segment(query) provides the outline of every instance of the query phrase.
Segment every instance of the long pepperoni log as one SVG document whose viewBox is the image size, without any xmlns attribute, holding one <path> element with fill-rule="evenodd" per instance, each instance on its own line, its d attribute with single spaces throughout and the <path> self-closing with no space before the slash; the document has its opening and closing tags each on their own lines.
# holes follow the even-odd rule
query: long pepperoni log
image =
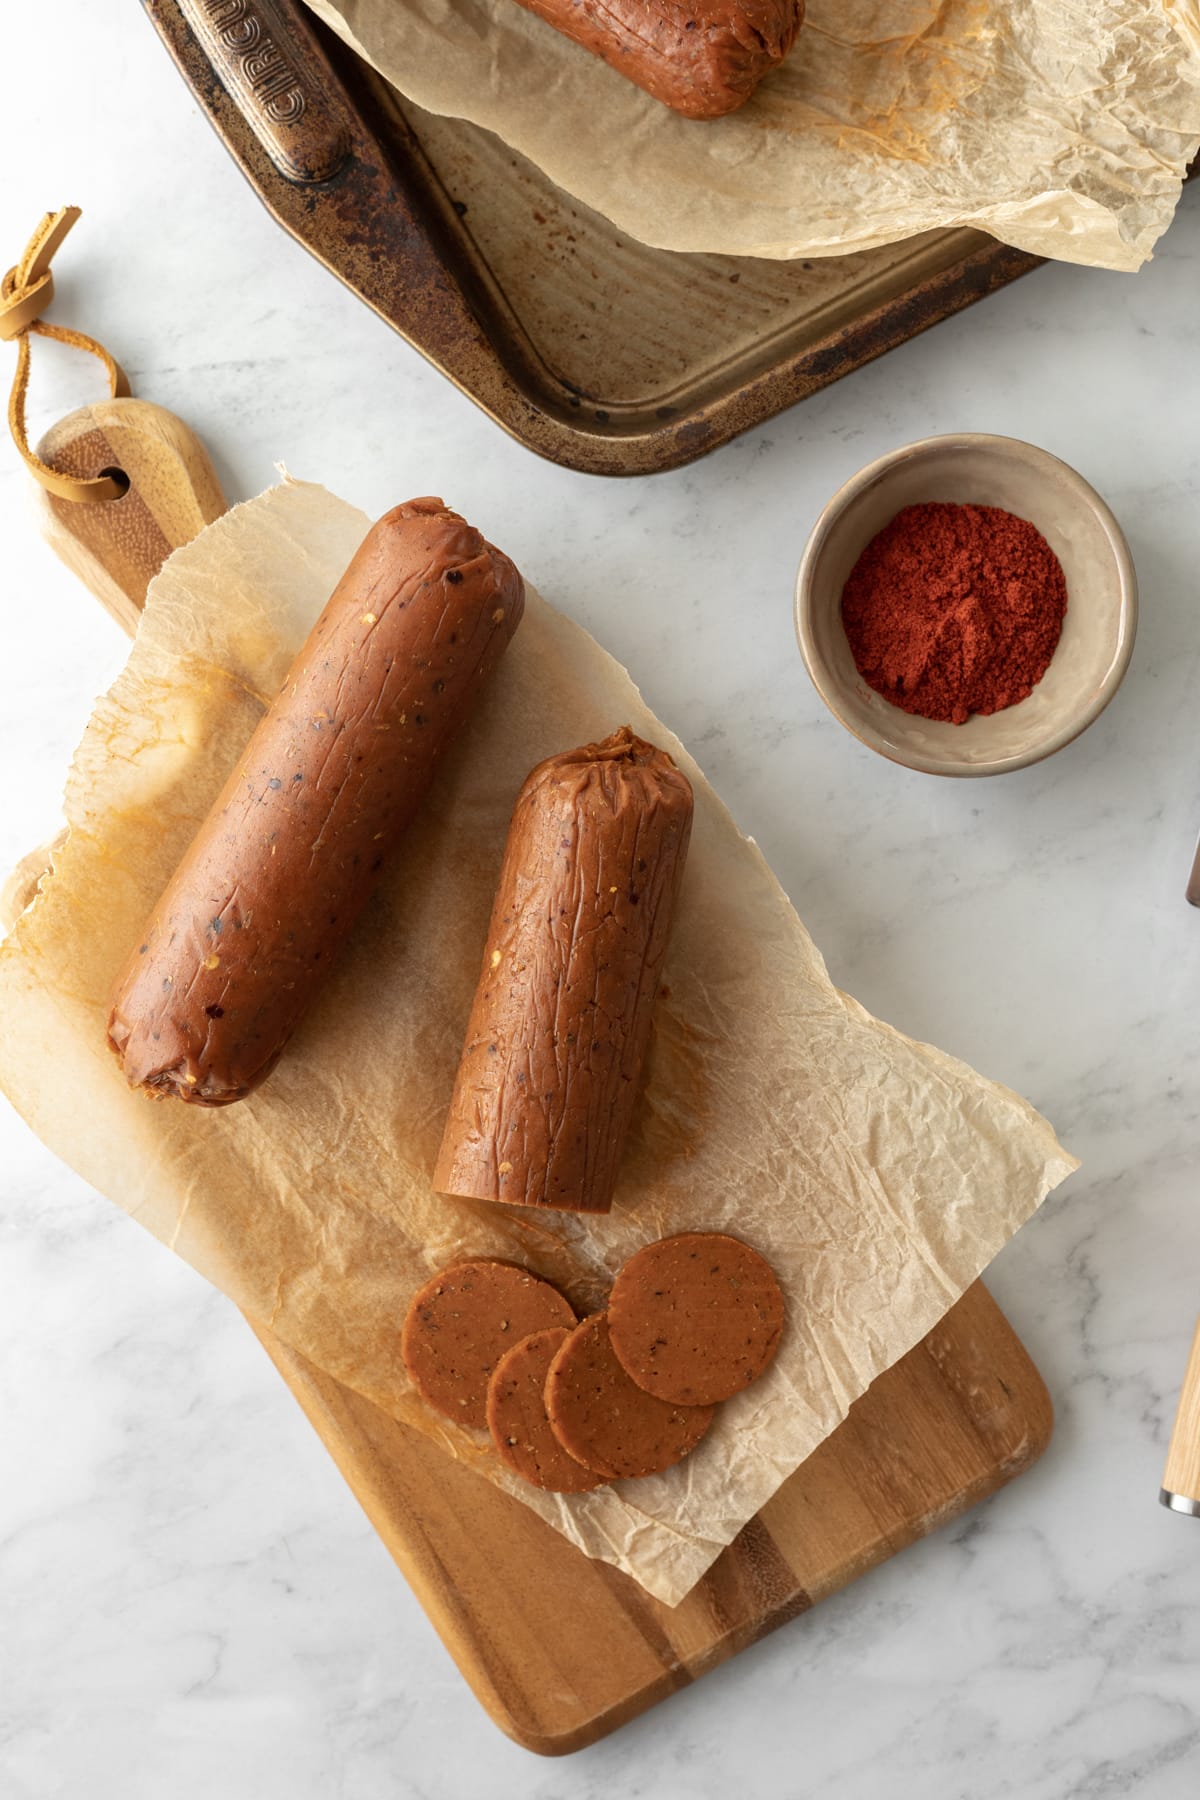
<svg viewBox="0 0 1200 1800">
<path fill-rule="evenodd" d="M 524 583 L 511 561 L 437 499 L 416 499 L 392 510 L 373 526 L 334 592 L 136 943 L 114 987 L 108 1032 L 131 1086 L 209 1106 L 228 1104 L 248 1094 L 272 1069 L 352 930 L 389 852 L 416 812 L 442 754 L 468 715 L 523 615 Z"/>
</svg>

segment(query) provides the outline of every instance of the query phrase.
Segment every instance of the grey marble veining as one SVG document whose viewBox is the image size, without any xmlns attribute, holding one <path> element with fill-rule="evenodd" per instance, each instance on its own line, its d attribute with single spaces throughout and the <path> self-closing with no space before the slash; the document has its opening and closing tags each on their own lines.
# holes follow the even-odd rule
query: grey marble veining
<svg viewBox="0 0 1200 1800">
<path fill-rule="evenodd" d="M 501 541 L 538 585 L 625 661 L 772 861 L 841 983 L 882 1016 L 1030 1094 L 1085 1165 L 994 1265 L 990 1282 L 1048 1379 L 1059 1420 L 1047 1457 L 1014 1487 L 596 1748 L 562 1764 L 541 1763 L 501 1739 L 479 1710 L 299 1412 L 230 1305 L 50 1158 L 6 1107 L 0 1113 L 0 1793 L 8 1800 L 205 1800 L 215 1794 L 277 1800 L 782 1796 L 874 1800 L 1183 1800 L 1200 1789 L 1200 1529 L 1155 1505 L 1177 1383 L 1200 1299 L 1200 918 L 1181 898 L 1200 817 L 1200 311 L 1200 195 L 1189 196 L 1153 264 L 1134 279 L 1056 266 L 1037 273 L 684 472 L 623 485 L 568 474 L 514 446 L 272 225 L 202 120 L 138 11 L 61 0 L 4 14 L 4 73 L 45 56 L 54 14 L 54 129 L 43 84 L 6 82 L 5 141 L 38 149 L 11 160 L 0 197 L 0 243 L 13 261 L 41 210 L 75 199 L 86 214 L 61 259 L 55 317 L 96 332 L 121 357 L 138 392 L 185 415 L 210 445 L 231 499 L 268 484 L 277 458 L 375 512 L 412 491 L 439 491 Z M 964 428 L 1025 435 L 1079 466 L 1126 523 L 1142 582 L 1142 622 L 1131 672 L 1113 707 L 1084 738 L 1042 767 L 996 781 L 943 783 L 890 767 L 857 744 L 820 707 L 793 648 L 790 587 L 806 528 L 833 488 L 869 458 L 912 436 Z M 121 634 L 34 537 L 17 459 L 1 452 L 0 863 L 53 832 L 64 770 L 92 700 L 121 665 Z M 90 368 L 37 346 L 36 422 L 97 392 Z"/>
</svg>

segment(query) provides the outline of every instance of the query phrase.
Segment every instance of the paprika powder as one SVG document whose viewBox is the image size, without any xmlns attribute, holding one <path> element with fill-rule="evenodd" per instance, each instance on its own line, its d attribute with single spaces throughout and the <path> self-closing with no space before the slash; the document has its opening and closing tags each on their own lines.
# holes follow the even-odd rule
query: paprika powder
<svg viewBox="0 0 1200 1800">
<path fill-rule="evenodd" d="M 844 586 L 841 604 L 843 622 L 856 667 L 867 684 L 898 708 L 930 719 L 963 724 L 972 713 L 990 714 L 1024 700 L 1043 676 L 1058 643 L 1067 604 L 1066 582 L 1058 558 L 1035 525 L 1002 509 L 974 504 L 927 503 L 907 506 L 866 545 Z"/>
</svg>

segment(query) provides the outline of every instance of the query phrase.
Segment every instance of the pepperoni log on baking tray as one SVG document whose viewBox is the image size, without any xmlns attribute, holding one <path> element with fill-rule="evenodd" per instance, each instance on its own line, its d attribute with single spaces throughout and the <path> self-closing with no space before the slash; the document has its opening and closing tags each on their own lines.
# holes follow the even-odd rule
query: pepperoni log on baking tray
<svg viewBox="0 0 1200 1800">
<path fill-rule="evenodd" d="M 804 0 L 604 0 L 521 0 L 522 5 L 598 56 L 659 101 L 691 119 L 713 119 L 732 112 L 749 99 L 762 79 L 783 60 L 793 45 L 804 15 Z"/>
</svg>

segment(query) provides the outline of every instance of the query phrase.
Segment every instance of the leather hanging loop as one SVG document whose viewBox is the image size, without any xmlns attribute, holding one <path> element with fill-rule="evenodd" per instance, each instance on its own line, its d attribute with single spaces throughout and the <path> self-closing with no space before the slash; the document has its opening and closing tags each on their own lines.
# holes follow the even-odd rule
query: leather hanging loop
<svg viewBox="0 0 1200 1800">
<path fill-rule="evenodd" d="M 50 265 L 57 250 L 82 213 L 75 206 L 44 215 L 17 265 L 7 271 L 0 283 L 0 338 L 17 343 L 17 366 L 8 406 L 8 423 L 14 443 L 33 476 L 46 490 L 63 499 L 87 503 L 102 503 L 119 498 L 126 486 L 106 473 L 87 479 L 59 473 L 40 459 L 29 446 L 25 416 L 30 370 L 30 337 L 37 334 L 94 354 L 104 365 L 113 397 L 127 397 L 131 390 L 124 372 L 103 346 L 83 333 L 43 322 L 42 316 L 54 296 L 54 286 Z"/>
</svg>

